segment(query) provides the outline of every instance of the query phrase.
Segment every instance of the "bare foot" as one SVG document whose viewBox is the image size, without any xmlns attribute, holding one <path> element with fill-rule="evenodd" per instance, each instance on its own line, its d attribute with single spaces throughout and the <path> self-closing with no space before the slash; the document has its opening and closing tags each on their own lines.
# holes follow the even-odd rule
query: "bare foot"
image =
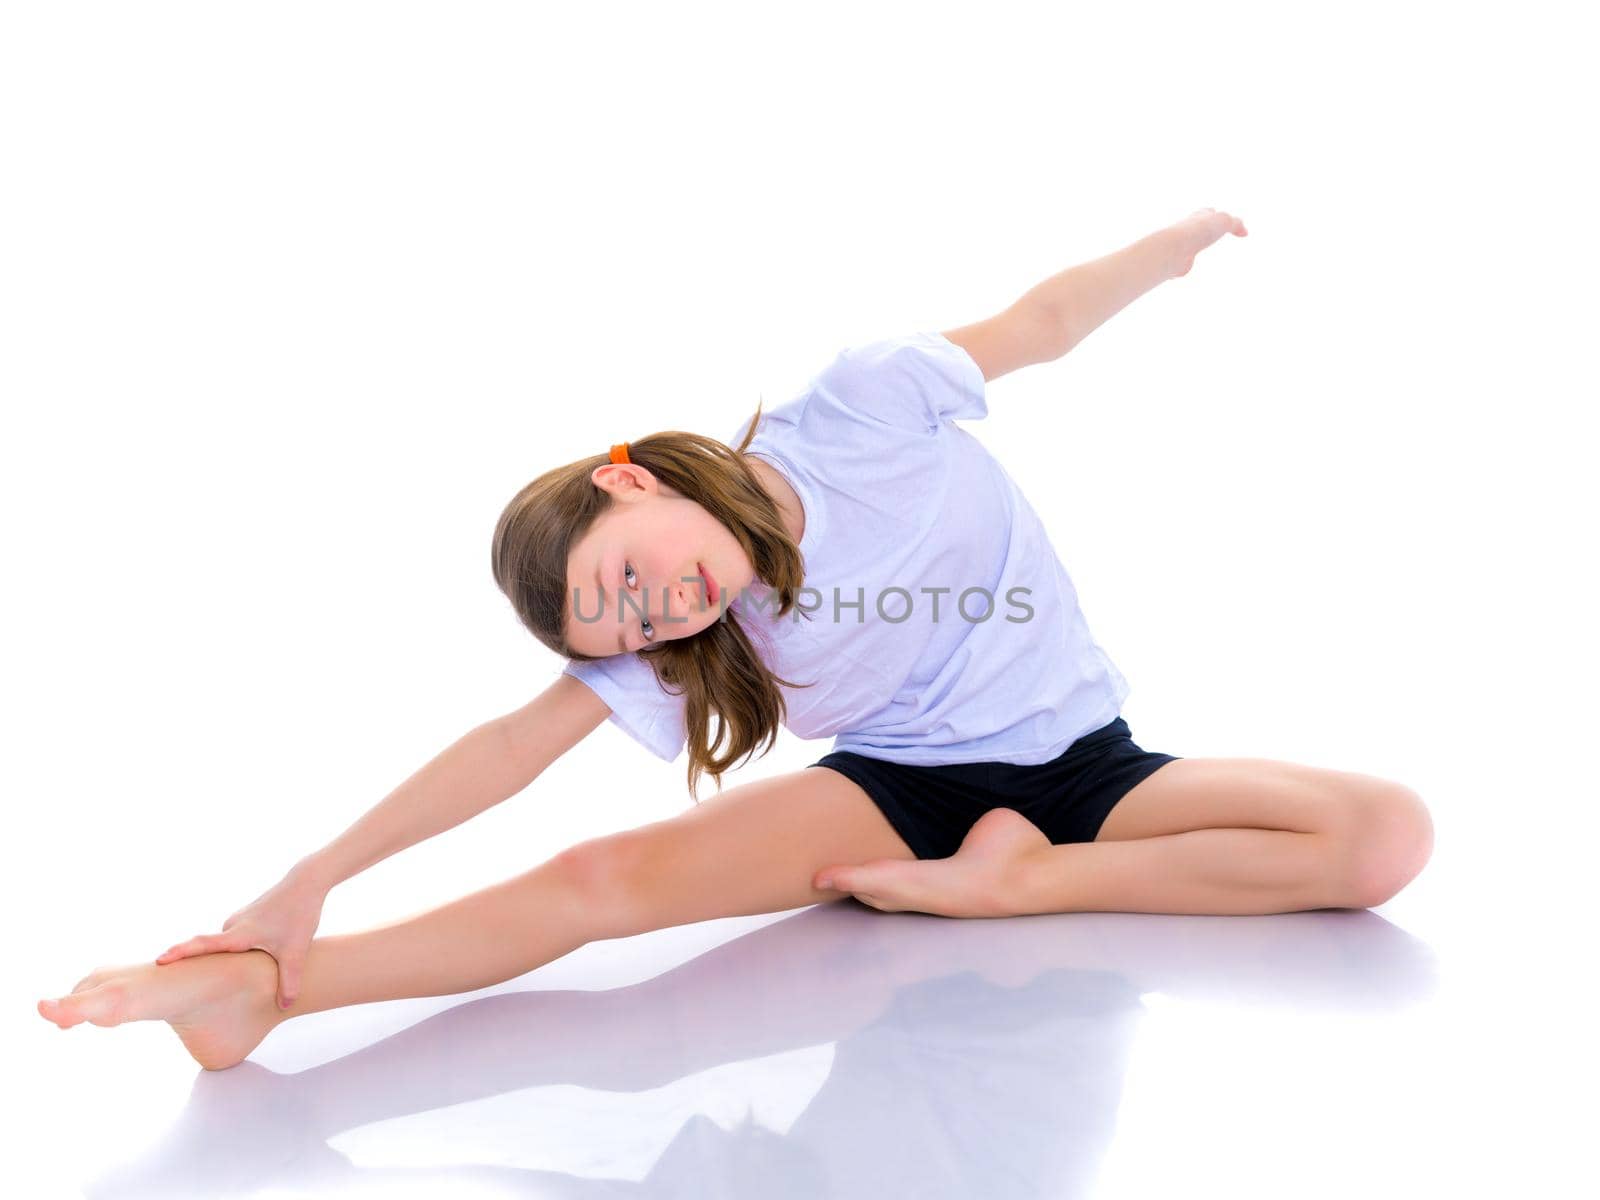
<svg viewBox="0 0 1600 1200">
<path fill-rule="evenodd" d="M 955 855 L 947 858 L 918 860 L 883 859 L 856 866 L 835 866 L 819 871 L 814 886 L 850 893 L 867 905 L 886 911 L 914 911 L 956 917 L 989 917 L 1015 915 L 1016 911 L 1008 896 L 1020 861 L 1050 843 L 1046 835 L 1014 809 L 992 808 L 972 826 Z"/>
<path fill-rule="evenodd" d="M 133 1020 L 166 1019 L 193 1058 L 206 1070 L 221 1070 L 241 1062 L 287 1014 L 276 1008 L 277 963 L 266 951 L 254 950 L 201 955 L 165 964 L 143 963 L 102 968 L 88 974 L 67 996 L 38 1001 L 38 1012 L 64 1030 L 85 1021 L 102 1026 L 112 1026 Z"/>
</svg>

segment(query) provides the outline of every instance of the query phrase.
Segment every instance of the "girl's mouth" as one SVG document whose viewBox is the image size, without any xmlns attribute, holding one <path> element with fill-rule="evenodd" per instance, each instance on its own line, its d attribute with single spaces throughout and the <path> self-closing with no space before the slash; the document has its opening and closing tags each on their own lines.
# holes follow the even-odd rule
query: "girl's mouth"
<svg viewBox="0 0 1600 1200">
<path fill-rule="evenodd" d="M 697 568 L 706 585 L 707 603 L 714 606 L 718 603 L 720 592 L 717 585 L 702 564 L 697 563 Z"/>
</svg>

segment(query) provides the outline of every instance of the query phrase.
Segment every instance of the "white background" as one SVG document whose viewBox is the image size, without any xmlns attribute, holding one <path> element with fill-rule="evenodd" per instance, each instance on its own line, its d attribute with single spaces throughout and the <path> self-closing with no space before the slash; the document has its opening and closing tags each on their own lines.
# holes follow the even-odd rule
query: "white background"
<svg viewBox="0 0 1600 1200">
<path fill-rule="evenodd" d="M 160 1024 L 60 1031 L 32 1011 L 96 965 L 152 957 L 175 940 L 208 932 L 433 756 L 548 685 L 561 665 L 518 625 L 488 569 L 496 517 L 522 484 L 547 468 L 666 427 L 717 434 L 755 408 L 784 401 L 843 345 L 900 332 L 949 329 L 1003 309 L 1026 288 L 1211 204 L 1246 221 L 1177 279 L 1131 305 L 1062 359 L 996 381 L 988 419 L 969 424 L 1044 514 L 1093 632 L 1133 685 L 1126 719 L 1141 746 L 1188 756 L 1252 755 L 1381 774 L 1415 787 L 1436 824 L 1435 861 L 1382 915 L 1429 944 L 1480 1006 L 1422 1020 L 1466 1042 L 1507 1048 L 1495 1061 L 1514 1072 L 1524 1102 L 1552 1102 L 1560 1075 L 1592 1048 L 1585 996 L 1595 789 L 1595 88 L 1575 6 L 73 4 L 6 5 L 0 19 L 0 511 L 4 521 L 5 1058 L 19 1067 L 28 1194 L 73 1194 L 173 1122 L 196 1070 Z M 605 725 L 524 794 L 338 888 L 323 915 L 336 933 L 402 917 L 524 870 L 582 837 L 658 820 L 688 804 L 681 762 L 671 766 Z M 1472 1115 L 1484 1130 L 1463 1135 L 1515 1179 L 1518 1165 L 1557 1176 L 1542 1117 L 1500 1133 L 1482 1106 L 1443 1084 L 1425 1104 L 1441 1147 L 1460 1148 L 1449 1120 Z M 717 943 L 723 922 L 652 942 L 654 958 L 592 947 L 530 979 L 595 989 Z M 1127 1107 L 1104 1186 L 1158 1184 L 1161 1123 L 1185 1112 Z M 1351 1178 L 1436 1178 L 1447 1167 L 1406 1145 L 1348 1149 Z M 449 1000 L 327 1014 L 355 1048 Z M 828 743 L 787 736 L 727 785 L 813 762 Z M 1289 1186 L 1242 1146 L 1231 1163 L 1233 1195 Z M 293 1055 L 294 1023 L 256 1056 Z M 1139 1096 L 1161 1095 L 1153 1050 Z M 1482 1078 L 1485 1097 L 1513 1090 L 1511 1075 Z"/>
</svg>

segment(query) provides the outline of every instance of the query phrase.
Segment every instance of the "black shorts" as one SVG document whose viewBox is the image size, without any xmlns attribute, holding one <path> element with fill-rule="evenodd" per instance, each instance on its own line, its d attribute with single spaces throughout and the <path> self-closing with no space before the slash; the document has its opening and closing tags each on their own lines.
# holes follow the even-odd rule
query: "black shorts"
<svg viewBox="0 0 1600 1200">
<path fill-rule="evenodd" d="M 1052 844 L 1093 841 L 1108 813 L 1128 791 L 1158 768 L 1180 756 L 1143 750 L 1133 742 L 1127 722 L 1120 716 L 1099 729 L 1080 736 L 1059 757 L 1036 766 L 986 762 L 932 766 L 902 765 L 846 751 L 833 751 L 811 765 L 835 769 L 861 786 L 920 860 L 952 856 L 976 820 L 990 809 L 1001 807 L 1017 810 L 1048 836 Z"/>
</svg>

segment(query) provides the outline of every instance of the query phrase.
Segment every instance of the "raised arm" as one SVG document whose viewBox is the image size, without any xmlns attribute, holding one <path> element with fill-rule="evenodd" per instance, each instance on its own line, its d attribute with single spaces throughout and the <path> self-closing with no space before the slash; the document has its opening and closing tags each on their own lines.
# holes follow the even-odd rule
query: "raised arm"
<svg viewBox="0 0 1600 1200">
<path fill-rule="evenodd" d="M 1103 257 L 1068 268 L 1036 285 L 999 315 L 942 334 L 971 355 L 987 381 L 1028 365 L 1051 361 L 1061 357 L 1112 316 L 1161 282 L 1187 274 L 1197 254 L 1229 232 L 1245 237 L 1248 233 L 1239 218 L 1207 208 Z"/>
</svg>

